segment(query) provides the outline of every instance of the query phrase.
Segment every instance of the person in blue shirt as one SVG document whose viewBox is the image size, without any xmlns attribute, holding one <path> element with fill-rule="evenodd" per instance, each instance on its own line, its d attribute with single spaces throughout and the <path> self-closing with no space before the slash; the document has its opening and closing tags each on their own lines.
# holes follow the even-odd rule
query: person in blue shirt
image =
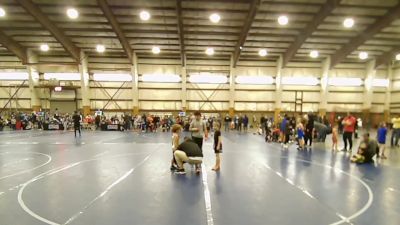
<svg viewBox="0 0 400 225">
<path fill-rule="evenodd" d="M 385 148 L 386 144 L 387 130 L 386 125 L 385 123 L 381 123 L 380 127 L 378 129 L 377 133 L 377 137 L 379 149 L 377 153 L 377 157 L 381 157 L 382 159 L 386 159 L 387 157 L 385 155 Z"/>
</svg>

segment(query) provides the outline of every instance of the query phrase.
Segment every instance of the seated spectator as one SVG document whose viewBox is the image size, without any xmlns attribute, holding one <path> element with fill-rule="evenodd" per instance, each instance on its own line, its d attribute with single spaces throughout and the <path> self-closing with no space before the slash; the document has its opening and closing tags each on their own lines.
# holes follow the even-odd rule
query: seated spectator
<svg viewBox="0 0 400 225">
<path fill-rule="evenodd" d="M 281 132 L 278 126 L 277 126 L 273 129 L 272 134 L 272 141 L 274 142 L 278 142 L 279 140 L 280 134 Z"/>
<path fill-rule="evenodd" d="M 377 141 L 369 138 L 369 133 L 367 133 L 363 135 L 363 139 L 361 143 L 358 151 L 357 154 L 352 156 L 351 158 L 351 162 L 358 163 L 372 163 L 374 162 L 372 158 L 373 158 L 377 151 L 378 147 Z"/>
<path fill-rule="evenodd" d="M 186 173 L 183 166 L 184 163 L 195 164 L 196 166 L 196 173 L 200 173 L 201 169 L 201 165 L 203 157 L 203 155 L 202 151 L 198 145 L 188 137 L 185 137 L 185 141 L 179 145 L 175 151 L 174 152 L 174 156 L 178 166 L 178 168 L 175 173 L 180 174 L 184 174 Z"/>
<path fill-rule="evenodd" d="M 263 133 L 261 126 L 258 126 L 256 130 L 253 134 L 258 135 L 262 135 Z"/>
</svg>

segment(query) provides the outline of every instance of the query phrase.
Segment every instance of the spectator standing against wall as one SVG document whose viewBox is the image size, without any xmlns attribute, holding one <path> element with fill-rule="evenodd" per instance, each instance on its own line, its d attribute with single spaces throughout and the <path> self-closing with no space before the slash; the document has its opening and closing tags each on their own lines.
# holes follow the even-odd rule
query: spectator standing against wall
<svg viewBox="0 0 400 225">
<path fill-rule="evenodd" d="M 309 147 L 313 146 L 312 145 L 313 135 L 315 130 L 314 125 L 315 117 L 314 115 L 310 113 L 307 117 L 308 118 L 307 121 L 305 129 L 305 133 L 304 137 L 305 141 L 305 145 L 306 147 L 309 142 Z"/>
<path fill-rule="evenodd" d="M 257 119 L 256 115 L 253 115 L 252 127 L 254 128 L 258 128 Z"/>
<path fill-rule="evenodd" d="M 244 114 L 243 121 L 243 128 L 244 132 L 247 132 L 248 131 L 248 127 L 249 119 L 246 114 L 245 116 Z"/>
<path fill-rule="evenodd" d="M 260 121 L 260 125 L 262 130 L 262 134 L 265 134 L 266 130 L 266 124 L 267 126 L 266 119 L 264 116 L 265 115 L 261 115 Z"/>
<path fill-rule="evenodd" d="M 243 123 L 243 116 L 240 114 L 238 118 L 238 125 L 237 129 L 240 133 L 242 131 Z"/>
<path fill-rule="evenodd" d="M 76 139 L 77 131 L 79 132 L 79 137 L 81 137 L 81 124 L 82 118 L 80 114 L 79 115 L 78 111 L 75 111 L 75 112 L 72 119 L 73 119 L 74 127 L 74 131 L 75 137 Z"/>
<path fill-rule="evenodd" d="M 236 115 L 234 118 L 234 129 L 237 130 L 238 130 L 238 128 L 239 116 Z"/>
<path fill-rule="evenodd" d="M 224 119 L 224 126 L 225 132 L 228 132 L 230 129 L 231 118 L 230 117 L 227 113 Z"/>
</svg>

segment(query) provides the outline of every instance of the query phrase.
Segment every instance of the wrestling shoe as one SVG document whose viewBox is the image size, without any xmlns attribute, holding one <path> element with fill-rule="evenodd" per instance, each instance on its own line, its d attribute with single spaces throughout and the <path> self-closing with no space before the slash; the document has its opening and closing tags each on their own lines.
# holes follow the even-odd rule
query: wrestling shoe
<svg viewBox="0 0 400 225">
<path fill-rule="evenodd" d="M 185 170 L 183 169 L 177 169 L 177 171 L 176 169 L 174 173 L 177 174 L 182 175 L 186 174 Z"/>
<path fill-rule="evenodd" d="M 178 168 L 176 166 L 173 165 L 170 167 L 170 171 L 173 172 L 177 170 Z"/>
</svg>

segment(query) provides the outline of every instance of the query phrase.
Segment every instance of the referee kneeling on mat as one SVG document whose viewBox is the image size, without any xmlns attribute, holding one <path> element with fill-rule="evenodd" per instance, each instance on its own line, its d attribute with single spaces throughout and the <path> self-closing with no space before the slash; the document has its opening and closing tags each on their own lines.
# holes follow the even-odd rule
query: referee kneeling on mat
<svg viewBox="0 0 400 225">
<path fill-rule="evenodd" d="M 188 137 L 185 137 L 184 142 L 179 145 L 175 151 L 174 154 L 175 159 L 178 165 L 178 169 L 174 172 L 177 174 L 184 174 L 186 173 L 183 166 L 184 163 L 195 164 L 196 166 L 196 172 L 200 174 L 201 168 L 201 164 L 203 159 L 203 155 L 202 151 L 198 145 L 192 140 Z"/>
</svg>

